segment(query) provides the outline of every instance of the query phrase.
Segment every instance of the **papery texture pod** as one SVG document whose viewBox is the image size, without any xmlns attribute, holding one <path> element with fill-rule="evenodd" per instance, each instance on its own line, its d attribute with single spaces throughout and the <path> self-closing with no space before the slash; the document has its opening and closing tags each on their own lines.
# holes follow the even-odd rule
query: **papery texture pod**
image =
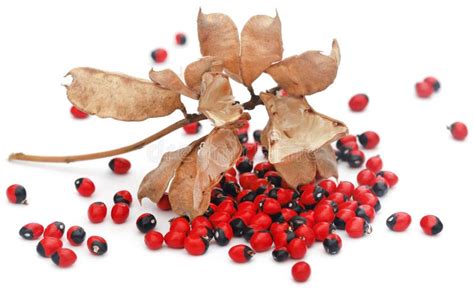
<svg viewBox="0 0 474 290">
<path fill-rule="evenodd" d="M 178 93 L 162 88 L 152 82 L 117 73 L 107 72 L 91 68 L 82 67 L 73 69 L 65 76 L 72 76 L 73 79 L 70 85 L 66 85 L 68 99 L 80 110 L 92 115 L 96 115 L 103 118 L 112 118 L 125 121 L 141 121 L 149 118 L 165 116 L 170 114 L 176 110 L 184 108 Z"/>
<path fill-rule="evenodd" d="M 339 45 L 334 39 L 331 54 L 327 56 L 318 51 L 308 51 L 298 55 L 287 58 L 269 67 L 266 71 L 278 84 L 282 88 L 286 90 L 290 96 L 301 96 L 310 95 L 322 91 L 332 84 L 336 77 L 340 58 Z"/>
<path fill-rule="evenodd" d="M 282 60 L 283 48 L 281 30 L 281 23 L 278 15 L 272 17 L 261 15 L 251 17 L 244 27 L 241 33 L 241 75 L 243 82 L 246 86 L 250 86 L 263 72 L 275 62 Z"/>
<path fill-rule="evenodd" d="M 193 142 L 185 147 L 175 151 L 165 153 L 162 157 L 159 166 L 151 171 L 145 176 L 140 185 L 137 196 L 140 201 L 144 198 L 148 198 L 155 203 L 159 201 L 165 192 L 174 176 L 177 169 L 192 150 L 204 141 L 205 137 L 203 137 Z"/>
<path fill-rule="evenodd" d="M 154 82 L 164 88 L 172 91 L 189 97 L 194 99 L 198 99 L 198 95 L 184 84 L 176 73 L 169 69 L 159 71 L 155 71 L 152 69 L 149 73 L 149 78 Z"/>
<path fill-rule="evenodd" d="M 232 91 L 228 77 L 220 73 L 205 73 L 202 78 L 201 95 L 199 101 L 198 111 L 202 113 L 218 127 L 238 120 L 243 112 L 243 107 L 237 102 L 235 100 L 232 94 Z"/>
<path fill-rule="evenodd" d="M 270 118 L 269 122 L 261 134 L 262 145 L 268 148 L 268 159 L 282 175 L 285 180 L 293 187 L 313 180 L 318 175 L 326 177 L 337 176 L 337 167 L 335 163 L 335 156 L 329 144 L 343 136 L 347 133 L 347 127 L 341 122 L 323 115 L 313 110 L 304 97 L 283 97 L 267 93 L 262 93 L 261 98 L 265 105 Z"/>
<path fill-rule="evenodd" d="M 209 57 L 204 57 L 196 61 L 189 64 L 186 68 L 184 72 L 184 77 L 186 84 L 191 90 L 197 94 L 200 94 L 201 89 L 200 88 L 203 74 L 207 72 L 222 72 L 223 68 L 223 62 L 217 57 L 207 56 Z"/>
<path fill-rule="evenodd" d="M 201 54 L 204 56 L 213 56 L 218 57 L 223 60 L 226 73 L 235 80 L 241 82 L 240 73 L 240 45 L 238 32 L 237 28 L 231 18 L 226 15 L 220 13 L 204 14 L 200 9 L 197 20 L 198 26 L 198 35 L 200 44 Z"/>
</svg>

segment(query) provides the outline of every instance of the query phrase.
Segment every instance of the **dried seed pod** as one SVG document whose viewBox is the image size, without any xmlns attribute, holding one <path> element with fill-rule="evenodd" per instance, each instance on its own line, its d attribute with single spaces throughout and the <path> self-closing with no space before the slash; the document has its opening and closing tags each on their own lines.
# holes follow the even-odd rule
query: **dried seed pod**
<svg viewBox="0 0 474 290">
<path fill-rule="evenodd" d="M 72 76 L 73 80 L 70 85 L 66 85 L 68 99 L 78 108 L 86 113 L 104 118 L 112 118 L 124 121 L 141 121 L 149 118 L 165 116 L 170 114 L 178 109 L 183 109 L 184 107 L 180 100 L 179 94 L 161 87 L 152 82 L 117 73 L 112 73 L 90 68 L 74 68 L 66 76 Z"/>
<path fill-rule="evenodd" d="M 149 73 L 149 78 L 155 83 L 164 88 L 169 90 L 189 97 L 194 99 L 198 99 L 198 95 L 193 91 L 186 86 L 181 80 L 176 73 L 169 69 L 158 71 L 154 71 L 152 68 Z"/>
</svg>

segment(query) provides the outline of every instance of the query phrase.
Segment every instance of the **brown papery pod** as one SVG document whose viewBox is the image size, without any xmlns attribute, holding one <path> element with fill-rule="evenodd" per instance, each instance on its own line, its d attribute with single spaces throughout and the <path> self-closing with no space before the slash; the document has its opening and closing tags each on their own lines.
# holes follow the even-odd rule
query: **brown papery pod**
<svg viewBox="0 0 474 290">
<path fill-rule="evenodd" d="M 300 96 L 311 95 L 326 89 L 335 80 L 340 60 L 340 55 L 338 43 L 334 39 L 331 54 L 327 56 L 318 51 L 308 51 L 299 55 L 287 58 L 269 67 L 266 71 L 278 84 L 282 88 L 286 90 L 290 96 Z"/>
<path fill-rule="evenodd" d="M 228 77 L 220 73 L 205 73 L 202 78 L 201 93 L 199 101 L 198 111 L 205 115 L 218 127 L 238 120 L 243 112 L 243 107 L 235 101 Z"/>
<path fill-rule="evenodd" d="M 71 76 L 73 79 L 70 85 L 66 85 L 68 98 L 74 106 L 87 113 L 92 115 L 96 115 L 103 118 L 112 118 L 124 121 L 141 121 L 149 118 L 165 116 L 170 114 L 178 109 L 184 109 L 178 93 L 163 88 L 149 81 L 117 73 L 107 72 L 91 68 L 84 67 L 71 69 L 66 76 Z"/>
<path fill-rule="evenodd" d="M 269 122 L 262 133 L 262 144 L 267 147 L 270 161 L 282 175 L 282 176 L 293 188 L 299 184 L 311 181 L 316 175 L 318 165 L 322 166 L 321 171 L 328 172 L 327 165 L 322 161 L 317 161 L 317 156 L 320 149 L 343 136 L 347 133 L 347 127 L 341 122 L 323 115 L 313 110 L 304 97 L 283 97 L 263 92 L 260 96 L 265 105 L 270 118 Z M 326 158 L 326 150 L 318 154 L 323 154 L 322 157 Z M 298 170 L 298 164 L 306 170 Z M 338 176 L 337 173 L 332 176 Z"/>
<path fill-rule="evenodd" d="M 194 148 L 204 141 L 205 137 L 203 137 L 193 142 L 185 147 L 175 151 L 165 153 L 162 157 L 159 166 L 147 174 L 142 181 L 137 194 L 140 203 L 143 198 L 148 198 L 155 203 L 159 201 L 165 192 L 174 176 L 177 169 Z"/>
<path fill-rule="evenodd" d="M 184 78 L 187 86 L 197 94 L 200 94 L 201 89 L 200 88 L 203 74 L 207 72 L 223 72 L 223 62 L 216 57 L 204 57 L 198 60 L 189 64 L 186 68 L 184 72 Z"/>
<path fill-rule="evenodd" d="M 278 14 L 273 18 L 268 16 L 260 15 L 255 16 L 249 19 L 245 25 L 241 33 L 241 75 L 244 85 L 249 86 L 270 66 L 275 62 L 282 60 L 283 49 L 280 18 L 279 18 Z"/>
<path fill-rule="evenodd" d="M 149 78 L 154 82 L 164 88 L 175 92 L 189 97 L 194 99 L 198 99 L 198 95 L 184 84 L 176 73 L 169 69 L 167 69 L 160 71 L 154 71 L 152 68 L 149 73 Z"/>
<path fill-rule="evenodd" d="M 233 166 L 241 153 L 241 144 L 233 129 L 229 127 L 221 127 L 213 130 L 199 146 L 195 146 L 191 152 L 185 157 L 177 169 L 169 190 L 169 198 L 173 211 L 181 215 L 186 215 L 192 218 L 202 214 L 207 210 L 210 200 L 210 194 L 211 190 L 220 180 L 225 171 Z"/>
<path fill-rule="evenodd" d="M 238 31 L 232 19 L 226 15 L 220 13 L 204 14 L 200 9 L 197 20 L 198 28 L 198 35 L 200 44 L 201 54 L 204 56 L 214 56 L 223 60 L 225 70 L 231 78 L 241 83 L 240 70 L 240 45 Z"/>
<path fill-rule="evenodd" d="M 332 148 L 331 144 L 326 144 L 319 149 L 314 152 L 315 160 L 317 168 L 317 174 L 316 176 L 317 180 L 322 179 L 333 177 L 337 178 L 339 177 L 338 172 L 337 162 L 336 155 L 333 148 Z"/>
</svg>

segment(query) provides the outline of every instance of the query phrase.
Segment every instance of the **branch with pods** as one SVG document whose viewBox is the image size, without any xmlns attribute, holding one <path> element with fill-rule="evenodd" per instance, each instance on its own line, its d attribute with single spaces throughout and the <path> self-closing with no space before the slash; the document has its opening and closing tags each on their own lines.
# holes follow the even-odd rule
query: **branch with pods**
<svg viewBox="0 0 474 290">
<path fill-rule="evenodd" d="M 260 105 L 265 106 L 269 119 L 261 135 L 261 143 L 268 151 L 268 158 L 289 186 L 294 187 L 314 180 L 338 176 L 336 157 L 330 144 L 348 133 L 345 124 L 315 111 L 307 101 L 306 97 L 326 89 L 336 77 L 340 59 L 340 53 L 337 41 L 333 40 L 331 53 L 327 56 L 318 51 L 309 51 L 283 59 L 283 49 L 280 18 L 261 15 L 251 17 L 239 33 L 235 24 L 228 16 L 219 13 L 205 14 L 199 10 L 197 22 L 200 47 L 202 58 L 188 65 L 184 72 L 184 80 L 171 70 L 150 71 L 148 80 L 86 67 L 74 68 L 68 73 L 73 79 L 70 85 L 66 86 L 68 99 L 80 110 L 102 118 L 111 118 L 122 121 L 141 121 L 149 118 L 164 117 L 178 110 L 183 111 L 183 119 L 140 141 L 127 146 L 107 151 L 81 155 L 65 156 L 40 156 L 17 153 L 10 155 L 9 159 L 38 162 L 62 162 L 67 163 L 109 157 L 139 149 L 190 123 L 208 119 L 215 125 L 209 134 L 176 151 L 165 153 L 158 167 L 145 176 L 139 188 L 138 199 L 148 198 L 157 203 L 164 193 L 168 192 L 170 203 L 175 213 L 193 218 L 205 212 L 209 205 L 211 191 L 228 169 L 234 166 L 243 149 L 236 132 L 245 119 L 250 119 L 249 111 Z M 270 74 L 277 86 L 259 94 L 254 93 L 252 83 L 263 73 Z M 229 78 L 247 87 L 251 97 L 244 105 L 235 101 Z M 198 101 L 198 114 L 189 114 L 181 101 L 181 95 Z M 281 94 L 283 90 L 288 94 Z"/>
</svg>

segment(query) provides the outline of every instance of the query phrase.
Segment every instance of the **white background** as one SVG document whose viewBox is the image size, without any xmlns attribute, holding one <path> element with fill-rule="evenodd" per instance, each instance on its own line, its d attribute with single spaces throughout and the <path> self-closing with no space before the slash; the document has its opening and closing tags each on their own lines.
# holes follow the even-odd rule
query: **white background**
<svg viewBox="0 0 474 290">
<path fill-rule="evenodd" d="M 474 129 L 472 70 L 474 64 L 472 34 L 474 19 L 467 1 L 393 1 L 255 1 L 238 1 L 114 1 L 3 1 L 0 5 L 0 97 L 1 159 L 0 188 L 4 191 L 11 183 L 21 183 L 28 189 L 30 205 L 26 206 L 8 204 L 4 195 L 0 200 L 0 289 L 46 287 L 50 289 L 127 289 L 243 289 L 247 287 L 258 289 L 296 288 L 301 289 L 399 289 L 420 287 L 441 289 L 452 288 L 472 289 L 472 266 L 474 237 L 472 233 L 472 206 L 474 199 L 472 182 L 473 140 L 472 135 L 464 142 L 453 141 L 445 127 L 455 121 L 462 120 Z M 341 47 L 342 61 L 336 83 L 326 91 L 309 98 L 316 110 L 346 122 L 353 134 L 373 129 L 381 134 L 381 145 L 366 155 L 381 154 L 387 168 L 400 176 L 400 183 L 382 201 L 382 209 L 376 219 L 372 235 L 358 240 L 349 239 L 343 232 L 343 249 L 338 256 L 326 256 L 320 243 L 311 248 L 305 260 L 311 264 L 313 273 L 309 283 L 298 285 L 294 283 L 290 274 L 291 262 L 280 264 L 273 262 L 270 253 L 258 254 L 249 265 L 237 265 L 229 261 L 226 249 L 212 244 L 206 256 L 192 257 L 181 251 L 164 249 L 154 252 L 148 251 L 133 222 L 139 214 L 148 210 L 158 216 L 160 232 L 167 232 L 167 221 L 172 215 L 158 212 L 152 203 L 146 202 L 142 208 L 135 201 L 128 224 L 118 226 L 109 219 L 98 226 L 87 221 L 87 206 L 94 201 L 104 201 L 111 207 L 113 194 L 119 189 L 127 189 L 135 193 L 142 177 L 157 164 L 162 153 L 190 142 L 193 138 L 184 135 L 181 130 L 142 150 L 125 155 L 134 163 L 128 176 L 114 176 L 107 167 L 108 159 L 65 165 L 8 163 L 5 158 L 13 151 L 41 154 L 78 154 L 114 148 L 134 142 L 177 120 L 180 115 L 138 123 L 128 123 L 94 118 L 78 121 L 71 118 L 64 88 L 60 86 L 64 74 L 75 66 L 88 66 L 146 77 L 151 66 L 149 54 L 154 47 L 163 47 L 169 50 L 169 61 L 159 68 L 170 67 L 179 72 L 199 55 L 195 22 L 199 6 L 207 13 L 222 12 L 230 15 L 240 28 L 254 14 L 274 15 L 276 7 L 282 19 L 285 57 L 311 49 L 328 51 L 333 37 L 338 38 Z M 22 241 L 17 232 L 23 224 L 35 221 L 46 224 L 55 220 L 84 226 L 88 234 L 101 234 L 108 240 L 110 250 L 105 257 L 91 257 L 84 246 L 76 249 L 78 260 L 72 269 L 63 270 L 35 253 L 35 242 Z M 414 96 L 414 83 L 428 75 L 434 75 L 441 80 L 442 90 L 427 101 Z M 385 219 L 396 210 L 412 213 L 413 224 L 405 234 L 391 233 L 385 226 Z M 426 237 L 417 225 L 421 216 L 430 213 L 438 215 L 446 227 L 438 237 Z M 90 199 L 82 198 L 75 191 L 73 181 L 84 175 L 95 180 L 97 191 Z M 371 99 L 367 111 L 360 114 L 351 113 L 346 105 L 350 96 L 360 92 L 367 93 Z M 252 130 L 264 126 L 266 118 L 265 110 L 261 107 L 253 112 Z M 189 39 L 187 47 L 174 46 L 174 33 L 184 31 Z M 354 182 L 356 172 L 341 164 L 340 177 Z M 265 77 L 256 84 L 256 92 L 274 86 L 269 78 Z M 248 97 L 243 89 L 234 88 L 235 93 L 243 102 Z M 211 125 L 204 123 L 205 132 Z"/>
</svg>

